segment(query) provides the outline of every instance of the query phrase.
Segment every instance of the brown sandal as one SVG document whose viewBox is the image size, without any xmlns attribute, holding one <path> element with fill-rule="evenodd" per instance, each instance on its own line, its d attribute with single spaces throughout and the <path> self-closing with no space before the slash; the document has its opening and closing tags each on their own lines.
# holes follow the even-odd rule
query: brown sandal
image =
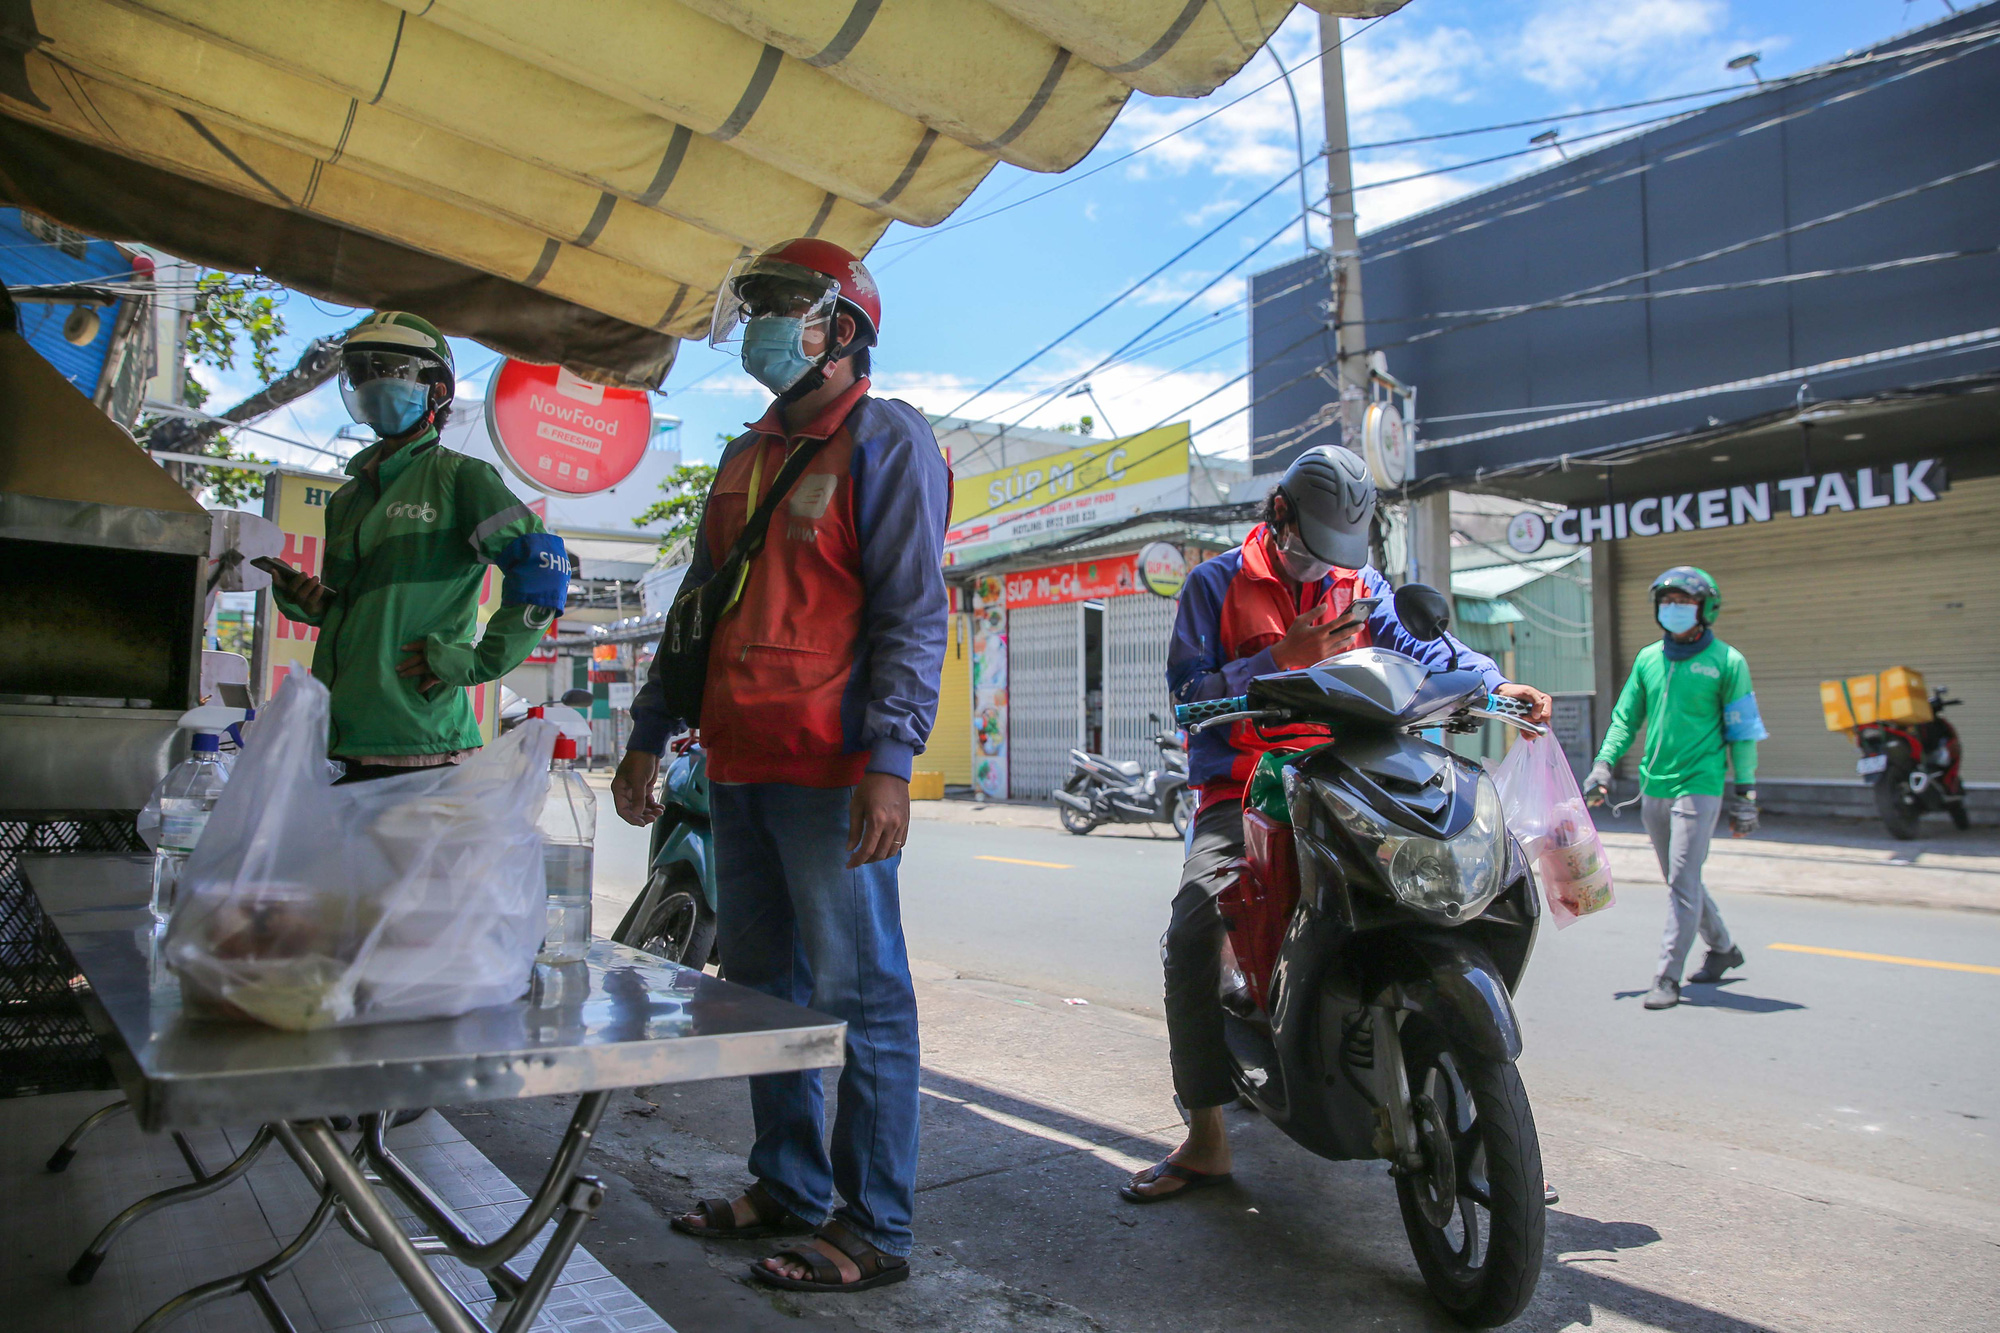
<svg viewBox="0 0 2000 1333">
<path fill-rule="evenodd" d="M 886 1254 L 833 1219 L 815 1232 L 815 1236 L 851 1259 L 860 1274 L 854 1281 L 842 1281 L 838 1265 L 822 1251 L 806 1242 L 777 1252 L 772 1258 L 793 1260 L 810 1268 L 812 1280 L 796 1279 L 774 1273 L 761 1262 L 749 1266 L 753 1278 L 772 1286 L 795 1291 L 817 1293 L 862 1291 L 899 1282 L 908 1278 L 910 1270 L 905 1258 Z"/>
<path fill-rule="evenodd" d="M 753 1182 L 745 1191 L 743 1197 L 751 1204 L 756 1221 L 748 1225 L 736 1225 L 733 1201 L 722 1198 L 702 1199 L 696 1205 L 699 1221 L 688 1220 L 695 1214 L 674 1216 L 669 1223 L 674 1230 L 696 1237 L 731 1240 L 754 1239 L 811 1232 L 811 1225 L 776 1200 L 760 1182 Z"/>
</svg>

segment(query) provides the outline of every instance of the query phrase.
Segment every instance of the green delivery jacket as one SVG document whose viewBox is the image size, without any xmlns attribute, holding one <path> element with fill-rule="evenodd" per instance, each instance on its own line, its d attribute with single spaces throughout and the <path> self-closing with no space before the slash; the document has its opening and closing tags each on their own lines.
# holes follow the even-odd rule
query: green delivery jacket
<svg viewBox="0 0 2000 1333">
<path fill-rule="evenodd" d="M 1596 761 L 1616 766 L 1643 722 L 1646 738 L 1640 773 L 1642 794 L 1669 800 L 1685 794 L 1723 796 L 1726 758 L 1739 785 L 1748 787 L 1755 781 L 1756 743 L 1767 735 L 1758 711 L 1747 662 L 1739 651 L 1712 636 L 1702 650 L 1683 660 L 1669 660 L 1659 640 L 1641 650 L 1617 703 Z"/>
<path fill-rule="evenodd" d="M 383 448 L 379 442 L 351 458 L 345 469 L 353 478 L 328 500 L 322 582 L 336 593 L 317 618 L 273 587 L 273 596 L 286 616 L 320 628 L 311 670 L 331 690 L 330 756 L 435 754 L 479 747 L 483 741 L 464 687 L 496 679 L 520 664 L 558 613 L 544 605 L 508 604 L 506 594 L 475 643 L 476 607 L 488 567 L 519 556 L 518 539 L 545 532 L 540 518 L 509 491 L 491 464 L 442 448 L 433 430 L 384 459 L 373 482 L 362 469 Z M 396 672 L 404 644 L 424 640 L 429 669 L 442 683 L 425 696 Z M 541 536 L 560 555 L 559 540 Z"/>
</svg>

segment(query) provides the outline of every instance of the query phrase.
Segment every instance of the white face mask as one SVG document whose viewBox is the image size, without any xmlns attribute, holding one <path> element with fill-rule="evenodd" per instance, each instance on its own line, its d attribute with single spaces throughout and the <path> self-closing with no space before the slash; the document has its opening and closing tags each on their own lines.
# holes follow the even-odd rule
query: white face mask
<svg viewBox="0 0 2000 1333">
<path fill-rule="evenodd" d="M 1296 581 L 1302 584 L 1316 583 L 1328 575 L 1333 566 L 1314 557 L 1301 544 L 1297 544 L 1296 534 L 1288 534 L 1278 541 L 1277 547 L 1281 562 L 1287 574 Z"/>
</svg>

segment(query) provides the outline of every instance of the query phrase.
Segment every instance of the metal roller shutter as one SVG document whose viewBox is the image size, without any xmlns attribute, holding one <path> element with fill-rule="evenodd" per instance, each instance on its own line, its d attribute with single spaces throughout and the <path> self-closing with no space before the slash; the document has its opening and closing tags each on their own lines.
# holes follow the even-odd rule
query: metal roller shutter
<svg viewBox="0 0 2000 1333">
<path fill-rule="evenodd" d="M 1046 800 L 1067 776 L 1071 766 L 1069 751 L 1079 744 L 1082 707 L 1082 604 L 1068 603 L 1020 609 L 1009 613 L 1008 671 L 1009 687 L 1009 792 L 1012 799 Z"/>
<path fill-rule="evenodd" d="M 1106 744 L 1109 758 L 1115 761 L 1134 760 L 1151 769 L 1161 759 L 1153 740 L 1159 729 L 1148 717 L 1154 713 L 1170 728 L 1173 709 L 1165 677 L 1166 661 L 1178 602 L 1148 593 L 1108 598 L 1105 604 L 1105 664 Z"/>
<path fill-rule="evenodd" d="M 1660 571 L 1677 564 L 1696 564 L 1719 579 L 1725 602 L 1717 633 L 1746 656 L 1770 738 L 1759 746 L 1758 780 L 1854 781 L 1854 746 L 1845 734 L 1825 731 L 1817 682 L 1906 664 L 1966 702 L 1949 715 L 1966 741 L 1965 780 L 1980 783 L 2000 782 L 2000 633 L 2000 477 L 1958 481 L 1934 503 L 1797 520 L 1782 517 L 1759 526 L 1627 540 L 1618 544 L 1620 685 L 1639 650 L 1660 634 L 1651 617 L 1650 582 Z"/>
</svg>

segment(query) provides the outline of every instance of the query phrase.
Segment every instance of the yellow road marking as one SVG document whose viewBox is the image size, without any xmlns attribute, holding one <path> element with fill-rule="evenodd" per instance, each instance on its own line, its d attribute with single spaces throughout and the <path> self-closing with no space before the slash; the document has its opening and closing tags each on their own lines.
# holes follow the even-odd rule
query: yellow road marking
<svg viewBox="0 0 2000 1333">
<path fill-rule="evenodd" d="M 2000 975 L 2000 967 L 1952 962 L 1782 943 L 1775 943 L 1767 946 L 1775 950 L 1955 971 L 1992 975 Z"/>
<path fill-rule="evenodd" d="M 1070 869 L 1075 867 L 1070 864 L 988 855 L 977 855 L 973 858 L 985 861 L 1054 869 Z"/>
</svg>

